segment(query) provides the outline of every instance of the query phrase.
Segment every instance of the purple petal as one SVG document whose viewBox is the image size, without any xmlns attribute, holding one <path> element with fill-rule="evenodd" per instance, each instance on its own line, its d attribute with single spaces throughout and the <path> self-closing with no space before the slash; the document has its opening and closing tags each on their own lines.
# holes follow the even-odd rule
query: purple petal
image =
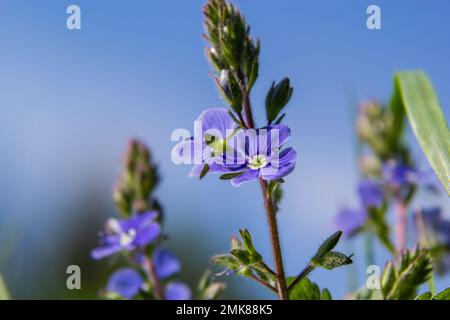
<svg viewBox="0 0 450 320">
<path fill-rule="evenodd" d="M 150 243 L 156 239 L 160 234 L 161 232 L 160 225 L 157 223 L 152 223 L 137 231 L 138 232 L 135 239 L 134 238 L 133 244 L 134 244 L 141 247 L 146 245 Z"/>
<path fill-rule="evenodd" d="M 392 161 L 388 161 L 383 167 L 383 178 L 387 184 L 391 185 L 394 187 L 398 188 L 411 183 L 415 183 L 414 179 L 415 175 L 415 171 L 411 167 Z"/>
<path fill-rule="evenodd" d="M 91 251 L 91 257 L 96 260 L 99 260 L 111 255 L 112 255 L 122 250 L 124 248 L 119 244 L 121 243 L 115 243 L 117 244 L 113 244 L 96 248 Z"/>
<path fill-rule="evenodd" d="M 220 139 L 226 139 L 227 135 L 227 131 L 233 130 L 238 127 L 234 121 L 229 114 L 227 109 L 223 108 L 211 108 L 203 111 L 196 121 L 201 121 L 203 134 L 207 133 L 208 130 L 210 134 L 214 131 L 218 131 L 221 135 Z"/>
<path fill-rule="evenodd" d="M 131 229 L 135 229 L 135 230 L 139 231 L 139 229 L 145 228 L 147 225 L 152 223 L 156 219 L 158 215 L 158 211 L 149 211 L 142 213 L 128 219 L 119 220 L 119 223 L 123 231 L 125 232 Z"/>
<path fill-rule="evenodd" d="M 123 268 L 115 272 L 110 278 L 107 285 L 107 290 L 110 292 L 114 292 L 128 299 L 131 299 L 137 294 L 144 283 L 144 281 L 140 274 L 136 270 L 129 268 Z"/>
<path fill-rule="evenodd" d="M 281 124 L 279 125 L 274 125 L 268 126 L 270 133 L 271 148 L 276 148 L 280 149 L 283 144 L 289 139 L 291 135 L 291 131 L 289 127 L 286 125 Z"/>
<path fill-rule="evenodd" d="M 343 208 L 345 209 L 340 210 L 336 216 L 334 220 L 334 226 L 340 230 L 342 230 L 344 234 L 348 237 L 354 234 L 354 232 L 365 224 L 367 218 L 367 214 L 365 210 L 356 210 L 347 208 Z"/>
<path fill-rule="evenodd" d="M 164 249 L 159 248 L 154 251 L 153 260 L 157 275 L 161 279 L 165 279 L 179 272 L 181 268 L 180 263 L 178 259 L 170 250 Z"/>
<path fill-rule="evenodd" d="M 166 286 L 165 291 L 165 295 L 167 300 L 189 300 L 191 297 L 191 292 L 188 286 L 183 283 L 179 282 L 171 282 Z"/>
<path fill-rule="evenodd" d="M 200 141 L 191 138 L 183 141 L 178 144 L 174 147 L 172 156 L 181 163 L 186 164 L 198 164 L 202 163 L 204 149 L 205 147 L 203 144 L 203 139 L 200 139 Z"/>
<path fill-rule="evenodd" d="M 381 185 L 377 182 L 371 179 L 365 179 L 360 182 L 358 187 L 358 191 L 362 204 L 366 207 L 380 207 L 383 202 L 383 191 Z"/>
<path fill-rule="evenodd" d="M 274 159 L 269 165 L 261 169 L 261 174 L 264 180 L 278 180 L 292 172 L 295 168 L 297 154 L 294 148 L 287 148 L 280 152 L 278 159 Z"/>
<path fill-rule="evenodd" d="M 232 179 L 231 182 L 231 183 L 234 187 L 238 187 L 243 183 L 257 179 L 258 179 L 259 171 L 260 170 L 251 170 L 247 168 L 248 171 L 241 175 Z"/>
</svg>

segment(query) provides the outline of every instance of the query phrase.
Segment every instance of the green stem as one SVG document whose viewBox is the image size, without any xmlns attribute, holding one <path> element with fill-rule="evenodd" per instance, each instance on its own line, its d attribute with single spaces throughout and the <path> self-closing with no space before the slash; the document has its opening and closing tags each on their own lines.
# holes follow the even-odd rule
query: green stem
<svg viewBox="0 0 450 320">
<path fill-rule="evenodd" d="M 304 270 L 299 274 L 289 286 L 288 288 L 288 292 L 291 292 L 296 285 L 311 272 L 315 269 L 315 267 L 314 265 L 310 263 Z"/>
</svg>

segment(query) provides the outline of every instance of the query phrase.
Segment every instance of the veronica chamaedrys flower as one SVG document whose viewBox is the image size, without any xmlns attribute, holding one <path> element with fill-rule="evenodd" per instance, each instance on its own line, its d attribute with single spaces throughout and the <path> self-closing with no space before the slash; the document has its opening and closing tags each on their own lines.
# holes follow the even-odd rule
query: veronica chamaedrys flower
<svg viewBox="0 0 450 320">
<path fill-rule="evenodd" d="M 383 202 L 383 191 L 382 187 L 380 183 L 372 179 L 364 179 L 359 182 L 358 188 L 358 192 L 360 200 L 362 204 L 365 208 L 372 207 L 380 207 Z"/>
<path fill-rule="evenodd" d="M 231 172 L 241 173 L 231 180 L 232 185 L 237 187 L 246 182 L 256 179 L 261 178 L 268 181 L 273 180 L 278 180 L 289 174 L 294 170 L 297 154 L 293 148 L 287 148 L 281 151 L 280 150 L 282 146 L 290 136 L 291 133 L 289 127 L 285 125 L 273 125 L 258 129 L 239 130 L 234 137 L 236 144 L 236 152 L 233 156 L 233 161 L 230 161 L 230 156 L 227 152 L 224 168 Z"/>
<path fill-rule="evenodd" d="M 170 282 L 166 285 L 165 290 L 165 296 L 167 300 L 189 300 L 191 297 L 191 292 L 188 286 L 183 283 L 179 282 Z"/>
<path fill-rule="evenodd" d="M 181 265 L 177 257 L 170 250 L 159 248 L 157 248 L 153 254 L 153 262 L 155 267 L 156 273 L 159 279 L 165 279 L 179 272 L 181 268 Z"/>
<path fill-rule="evenodd" d="M 135 269 L 129 268 L 122 268 L 113 273 L 109 279 L 106 288 L 108 292 L 112 292 L 118 294 L 124 298 L 131 299 L 136 296 L 139 290 L 143 288 L 145 282 L 141 275 Z"/>
<path fill-rule="evenodd" d="M 238 126 L 230 115 L 228 110 L 224 108 L 211 108 L 202 112 L 195 122 L 196 126 L 194 136 L 189 138 L 175 146 L 174 153 L 184 163 L 195 164 L 188 176 L 195 177 L 199 177 L 207 163 L 209 165 L 211 172 L 221 172 L 223 169 L 215 164 L 220 158 L 227 148 L 227 142 L 231 137 Z"/>
<path fill-rule="evenodd" d="M 346 237 L 351 237 L 359 229 L 363 226 L 367 219 L 367 211 L 364 209 L 356 209 L 344 208 L 339 211 L 335 217 L 334 222 L 334 226 L 338 229 L 342 231 Z"/>
<path fill-rule="evenodd" d="M 135 216 L 128 219 L 109 219 L 106 225 L 106 232 L 101 237 L 100 241 L 102 245 L 99 247 L 92 250 L 91 255 L 93 259 L 101 259 L 123 250 L 130 251 L 147 245 L 156 239 L 161 234 L 160 226 L 156 221 L 158 214 L 156 211 L 150 211 Z"/>
</svg>

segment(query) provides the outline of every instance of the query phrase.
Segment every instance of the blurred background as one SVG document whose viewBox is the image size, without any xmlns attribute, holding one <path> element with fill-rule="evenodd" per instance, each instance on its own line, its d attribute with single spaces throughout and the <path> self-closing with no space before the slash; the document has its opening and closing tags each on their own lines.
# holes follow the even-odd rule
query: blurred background
<svg viewBox="0 0 450 320">
<path fill-rule="evenodd" d="M 147 1 L 143 0 L 121 1 L 1 0 L 0 5 L 0 170 L 0 269 L 14 298 L 94 298 L 114 268 L 112 262 L 91 262 L 89 252 L 97 243 L 97 233 L 107 218 L 115 215 L 111 195 L 112 186 L 119 172 L 121 156 L 130 137 L 139 137 L 151 146 L 163 179 L 156 193 L 166 210 L 166 230 L 171 236 L 168 245 L 182 258 L 183 266 L 182 278 L 194 285 L 206 267 L 212 254 L 228 251 L 229 237 L 245 226 L 252 232 L 257 246 L 270 262 L 270 245 L 260 192 L 256 183 L 234 188 L 228 183 L 209 177 L 200 183 L 187 177 L 190 167 L 173 165 L 169 156 L 175 143 L 169 138 L 175 128 L 192 129 L 194 119 L 207 107 L 226 106 L 219 98 L 203 50 L 202 0 Z M 386 101 L 390 98 L 394 71 L 401 69 L 424 69 L 432 79 L 447 118 L 450 114 L 450 44 L 450 1 L 399 1 L 377 0 L 382 12 L 382 30 L 372 32 L 366 28 L 366 8 L 375 1 L 348 1 L 240 0 L 235 2 L 251 23 L 253 35 L 262 39 L 260 76 L 252 97 L 257 120 L 262 123 L 264 116 L 264 97 L 272 81 L 289 76 L 295 89 L 285 122 L 294 130 L 290 143 L 299 153 L 296 170 L 286 179 L 285 195 L 279 220 L 287 270 L 292 276 L 301 270 L 322 240 L 334 231 L 331 219 L 341 206 L 356 204 L 355 188 L 357 180 L 353 115 L 357 101 L 370 98 Z M 342 251 L 355 253 L 355 265 L 331 271 L 315 270 L 311 278 L 340 298 L 349 288 L 363 286 L 367 278 L 362 241 L 358 240 L 341 244 Z M 248 280 L 225 277 L 229 285 L 225 298 L 273 298 L 271 294 Z M 66 267 L 71 264 L 80 265 L 82 272 L 82 290 L 69 291 L 66 287 Z M 66 29 L 66 7 L 71 4 L 80 5 L 82 14 L 82 30 Z M 449 199 L 444 194 L 440 197 L 423 200 L 443 205 L 446 216 L 450 215 Z M 378 246 L 375 258 L 382 267 L 388 255 Z M 449 284 L 449 277 L 438 279 L 438 290 Z M 416 157 L 425 159 L 418 147 Z"/>
</svg>

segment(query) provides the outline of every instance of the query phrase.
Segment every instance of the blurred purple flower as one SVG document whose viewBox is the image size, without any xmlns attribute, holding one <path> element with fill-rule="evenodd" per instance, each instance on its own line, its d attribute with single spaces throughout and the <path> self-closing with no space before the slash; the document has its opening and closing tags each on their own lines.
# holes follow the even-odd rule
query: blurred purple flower
<svg viewBox="0 0 450 320">
<path fill-rule="evenodd" d="M 156 271 L 156 273 L 159 279 L 165 279 L 179 272 L 181 268 L 180 263 L 178 259 L 170 250 L 158 248 L 155 251 L 153 255 L 153 261 Z"/>
<path fill-rule="evenodd" d="M 370 179 L 363 179 L 358 186 L 358 192 L 360 199 L 362 203 L 365 208 L 372 207 L 380 207 L 383 202 L 383 191 L 381 185 L 377 181 Z"/>
<path fill-rule="evenodd" d="M 347 237 L 351 237 L 357 230 L 363 226 L 366 221 L 367 217 L 367 212 L 364 210 L 359 210 L 347 208 L 342 208 L 335 217 L 334 222 L 334 226 L 338 229 L 342 231 Z"/>
<path fill-rule="evenodd" d="M 183 283 L 179 282 L 171 282 L 166 285 L 165 290 L 165 296 L 167 300 L 189 300 L 191 297 L 191 292 L 188 286 Z"/>
<path fill-rule="evenodd" d="M 131 268 L 122 268 L 113 273 L 109 279 L 107 285 L 107 291 L 116 293 L 123 297 L 128 299 L 132 299 L 137 294 L 144 284 L 144 280 L 139 273 L 135 270 Z"/>
<path fill-rule="evenodd" d="M 150 212 L 143 213 L 128 219 L 109 219 L 106 226 L 106 232 L 101 237 L 100 241 L 102 246 L 92 250 L 91 255 L 93 259 L 101 259 L 123 250 L 127 250 L 130 251 L 140 247 L 144 247 L 156 239 L 160 234 L 160 225 L 155 220 L 158 214 L 156 211 L 148 211 Z"/>
<path fill-rule="evenodd" d="M 411 166 L 406 165 L 399 162 L 393 161 L 388 161 L 383 165 L 382 172 L 382 176 L 383 182 L 392 187 L 397 188 L 413 185 L 426 187 L 433 188 L 433 189 L 437 188 L 437 181 L 433 171 L 430 170 L 426 171 L 421 171 Z"/>
<path fill-rule="evenodd" d="M 287 148 L 279 152 L 282 146 L 290 136 L 290 128 L 284 125 L 274 125 L 258 129 L 241 130 L 237 132 L 234 138 L 236 142 L 236 153 L 233 154 L 234 159 L 226 159 L 224 169 L 230 172 L 242 173 L 231 180 L 232 185 L 237 187 L 246 182 L 260 178 L 270 181 L 280 179 L 292 172 L 295 167 L 297 152 L 292 148 Z"/>
<path fill-rule="evenodd" d="M 442 245 L 450 248 L 450 220 L 448 220 L 443 216 L 441 208 L 435 207 L 424 209 L 423 208 L 420 212 L 416 212 L 415 216 L 421 214 L 426 228 L 426 232 L 434 238 L 438 245 Z"/>
</svg>

